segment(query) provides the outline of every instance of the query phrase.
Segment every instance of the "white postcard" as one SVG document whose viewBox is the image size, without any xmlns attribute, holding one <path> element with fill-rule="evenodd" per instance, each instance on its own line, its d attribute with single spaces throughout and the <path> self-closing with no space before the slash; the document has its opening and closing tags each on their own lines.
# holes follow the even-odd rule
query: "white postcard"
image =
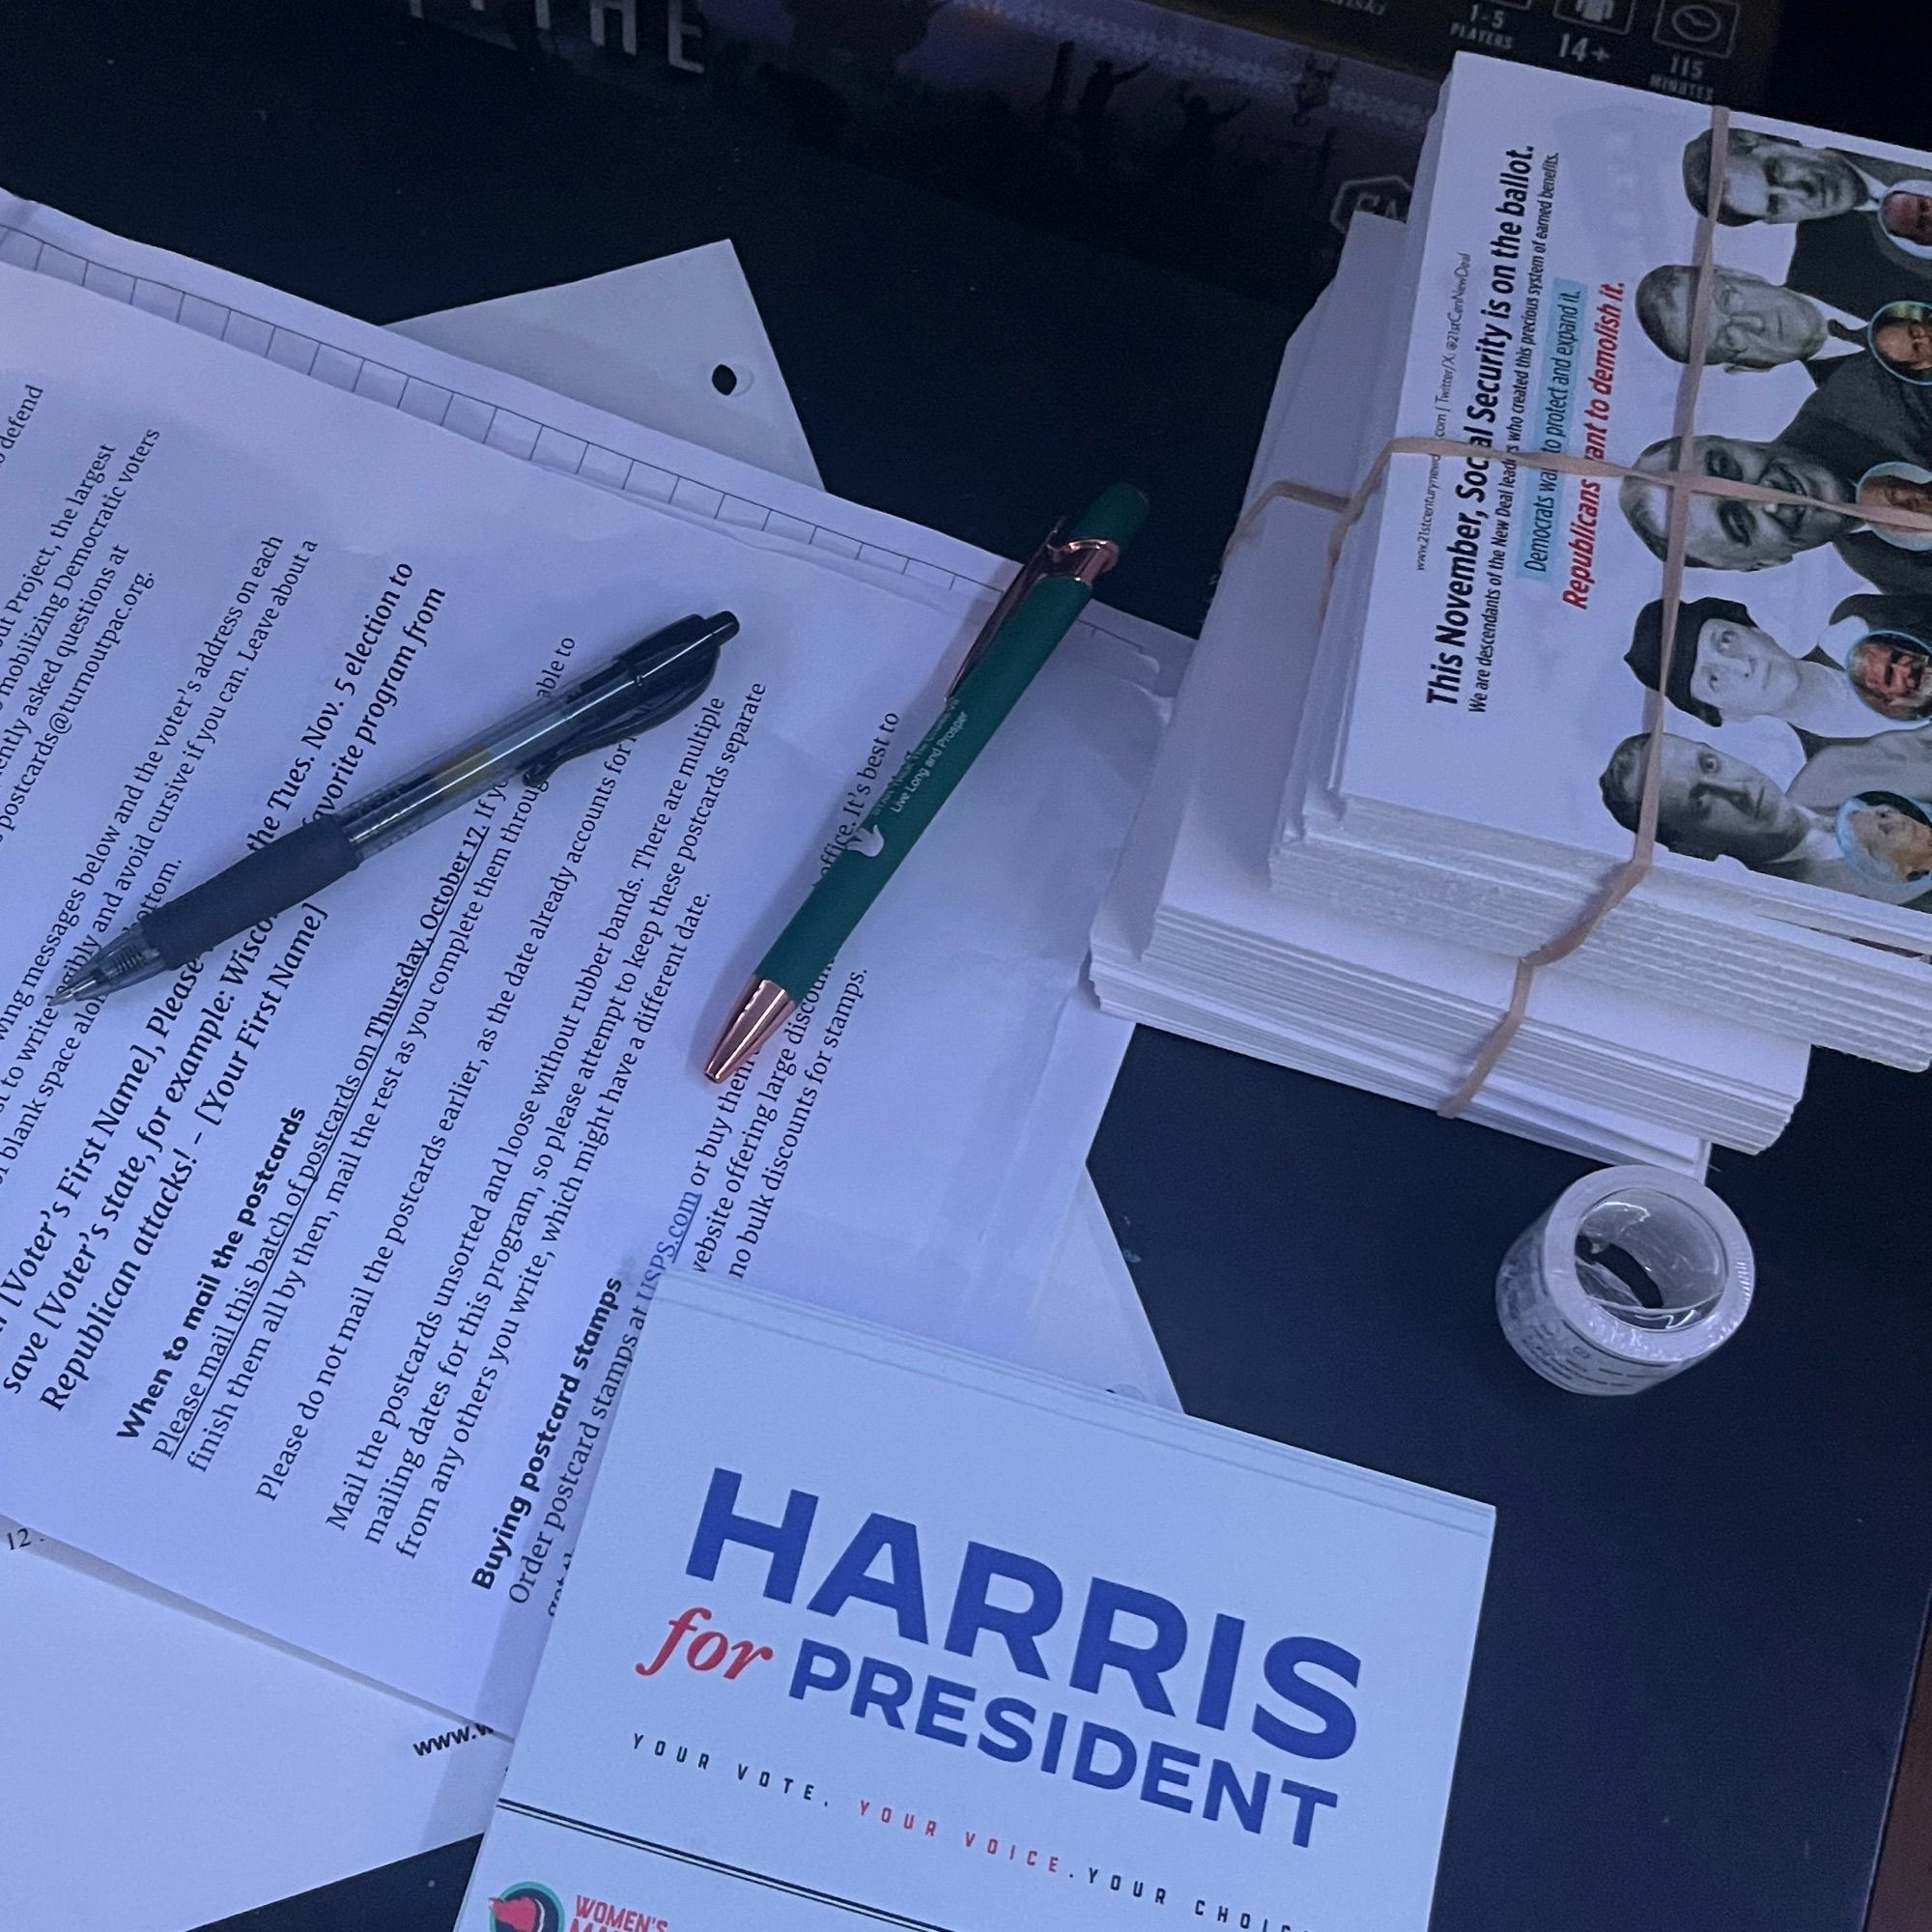
<svg viewBox="0 0 1932 1932">
<path fill-rule="evenodd" d="M 1445 91 L 1396 432 L 1467 443 L 1466 455 L 1397 454 L 1370 524 L 1378 548 L 1336 790 L 1493 833 L 1487 849 L 1624 857 L 1635 824 L 1645 696 L 1661 681 L 1665 492 L 1656 484 L 1504 466 L 1489 449 L 1564 452 L 1659 471 L 1674 462 L 1673 417 L 1689 356 L 1694 240 L 1712 166 L 1711 114 L 1682 100 L 1463 55 Z M 1932 158 L 1742 115 L 1731 120 L 1708 344 L 1688 463 L 1700 474 L 1803 494 L 1808 503 L 1769 505 L 1706 494 L 1691 501 L 1684 595 L 1664 694 L 1669 705 L 1660 819 L 1662 881 L 1727 882 L 1779 917 L 1890 943 L 1926 944 L 1932 865 L 1932 534 L 1884 528 L 1865 513 L 1932 504 Z"/>
<path fill-rule="evenodd" d="M 1492 1512 L 1477 1504 L 717 1282 L 673 1272 L 661 1285 L 509 1775 L 459 1923 L 474 1932 L 580 1932 L 604 1925 L 692 1932 L 879 1924 L 947 1932 L 1033 1924 L 1068 1932 L 1172 1922 L 1424 1932 L 1490 1544 Z"/>
</svg>

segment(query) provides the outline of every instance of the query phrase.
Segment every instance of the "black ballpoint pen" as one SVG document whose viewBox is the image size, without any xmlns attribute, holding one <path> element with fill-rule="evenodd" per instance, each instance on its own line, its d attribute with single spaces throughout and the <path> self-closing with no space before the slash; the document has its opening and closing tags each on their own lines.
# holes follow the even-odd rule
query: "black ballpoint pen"
<svg viewBox="0 0 1932 1932">
<path fill-rule="evenodd" d="M 96 999 L 182 965 L 309 897 L 360 865 L 366 857 L 514 777 L 539 786 L 566 760 L 611 746 L 668 720 L 699 696 L 711 681 L 720 649 L 740 628 L 735 614 L 723 613 L 688 616 L 625 650 L 601 669 L 533 702 L 489 730 L 361 800 L 322 815 L 268 843 L 194 889 L 151 909 L 96 950 L 72 962 L 53 1000 Z"/>
</svg>

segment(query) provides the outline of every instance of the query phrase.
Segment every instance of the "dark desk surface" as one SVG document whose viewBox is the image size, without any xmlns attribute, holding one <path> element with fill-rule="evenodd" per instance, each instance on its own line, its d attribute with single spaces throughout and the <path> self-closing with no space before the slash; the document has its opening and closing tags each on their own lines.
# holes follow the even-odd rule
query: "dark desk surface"
<svg viewBox="0 0 1932 1932">
<path fill-rule="evenodd" d="M 1658 1392 L 1623 1403 L 1563 1397 L 1520 1369 L 1499 1336 L 1490 1296 L 1496 1260 L 1580 1163 L 1473 1127 L 1148 1032 L 1131 1053 L 1092 1165 L 1186 1405 L 1200 1415 L 1492 1501 L 1499 1527 L 1441 1871 L 1435 1932 L 1854 1931 L 1861 1926 L 1932 1578 L 1932 1323 L 1923 1204 L 1924 1091 L 1904 1077 L 1823 1055 L 1794 1127 L 1769 1155 L 1720 1159 L 1715 1177 L 1759 1246 L 1759 1306 L 1720 1359 Z M 855 172 L 718 119 L 701 92 L 654 105 L 520 66 L 511 54 L 354 6 L 49 7 L 0 7 L 0 182 L 83 216 L 379 320 L 582 275 L 725 235 L 735 240 L 830 487 L 1013 554 L 1058 511 L 1120 471 L 1147 480 L 1158 516 L 1110 594 L 1154 619 L 1197 625 L 1292 316 Z M 454 1920 L 470 1844 L 234 1921 L 256 1932 L 439 1932 Z"/>
</svg>

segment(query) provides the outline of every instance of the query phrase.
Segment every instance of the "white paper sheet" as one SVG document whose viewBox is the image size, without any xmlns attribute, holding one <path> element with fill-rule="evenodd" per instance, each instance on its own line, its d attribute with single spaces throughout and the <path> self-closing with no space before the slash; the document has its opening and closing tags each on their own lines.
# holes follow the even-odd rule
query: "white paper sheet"
<svg viewBox="0 0 1932 1932">
<path fill-rule="evenodd" d="M 0 1522 L 0 1754 L 35 1769 L 9 1807 L 8 1839 L 32 1851 L 7 1861 L 9 1891 L 29 1922 L 115 1925 L 127 1932 L 179 1932 L 482 1832 L 508 1758 L 508 1740 L 323 1663 L 27 1530 Z M 626 369 L 639 366 L 639 344 L 654 346 L 660 361 L 648 389 L 635 384 L 624 414 L 709 441 L 809 484 L 818 479 L 733 250 L 724 242 L 606 277 L 459 311 L 472 349 L 485 352 L 497 314 L 531 381 L 546 382 L 545 355 L 566 375 L 602 351 L 593 322 L 632 344 Z M 1104 1261 L 1091 1242 L 1070 1241 L 1066 1264 L 1086 1270 L 1041 1300 L 1061 1308 L 1091 1293 Z M 756 384 L 722 396 L 708 372 L 725 357 Z M 285 1768 L 298 1750 L 309 1803 L 288 1804 Z M 620 282 L 631 307 L 621 329 L 608 301 L 584 302 Z M 411 325 L 423 340 L 435 340 L 438 316 Z M 99 1767 L 112 1761 L 123 1775 L 106 1781 Z"/>
<path fill-rule="evenodd" d="M 0 259 L 99 292 L 353 392 L 372 405 L 439 417 L 443 427 L 545 467 L 561 468 L 698 517 L 784 534 L 883 572 L 982 600 L 1013 566 L 976 548 L 601 411 L 515 376 L 453 357 L 201 263 L 124 239 L 0 190 Z M 983 1245 L 961 1341 L 995 1353 L 1010 1353 L 1019 1337 L 1010 1313 L 1030 1303 L 1084 1172 L 1066 1157 L 1091 1142 L 1131 1027 L 1101 1010 L 1078 974 L 1067 974 L 1055 1039 L 1029 1104 L 1002 1123 L 1018 1151 L 1004 1196 L 974 1202 L 978 1224 L 1000 1235 Z M 1176 689 L 1187 647 L 1182 639 L 1098 607 L 1059 654 L 1062 664 L 1086 650 L 1087 661 L 1166 696 Z M 1056 757 L 1076 742 L 1094 757 L 1091 778 L 1067 776 L 1071 795 L 1094 783 L 1108 797 L 1125 797 L 1124 817 L 1152 759 L 1138 719 L 1126 738 L 1115 735 L 1112 702 L 1088 707 L 1075 698 L 1065 713 Z M 1062 911 L 1098 898 L 1112 857 L 1091 875 L 1067 876 L 1058 903 Z M 1056 938 L 1057 959 L 1083 956 L 1085 940 L 1068 924 Z M 970 797 L 962 794 L 948 813 L 971 842 Z M 989 903 L 979 916 L 996 929 L 1003 911 Z"/>
<path fill-rule="evenodd" d="M 1023 1344 L 1012 1356 L 1021 1366 L 1117 1393 L 1138 1397 L 1177 1412 L 1182 1406 L 1103 1204 L 1090 1182 L 1077 1195 L 1054 1267 L 1041 1291 Z"/>
<path fill-rule="evenodd" d="M 668 430 L 815 486 L 818 473 L 733 248 L 723 242 L 596 277 L 420 317 L 390 326 L 411 338 L 513 373 L 545 388 L 591 402 L 634 423 Z M 1051 1264 L 1025 1329 L 1010 1350 L 1013 1360 L 1043 1371 L 1179 1406 L 1138 1293 L 1091 1180 L 1082 1171 Z M 1071 1031 L 1087 1051 L 1057 1056 L 1048 1086 L 1070 1085 L 1067 1108 L 1045 1108 L 1036 1122 L 1037 1137 L 1052 1147 L 1055 1134 L 1079 1133 L 1078 1119 L 1111 1088 L 1115 1064 L 1111 1041 L 1087 1028 L 1084 993 L 1070 1000 Z M 720 356 L 750 381 L 722 396 L 709 376 Z"/>
<path fill-rule="evenodd" d="M 1023 706 L 968 785 L 1002 787 L 1020 811 L 1094 812 L 1088 857 L 1068 838 L 1050 867 L 965 843 L 943 819 L 801 1025 L 719 1104 L 695 1067 L 708 1027 L 838 827 L 840 804 L 896 754 L 897 722 L 929 714 L 961 628 L 955 590 L 748 528 L 579 490 L 394 410 L 358 408 L 322 385 L 40 274 L 8 271 L 9 355 L 41 399 L 0 475 L 14 530 L 44 515 L 50 586 L 100 530 L 73 590 L 104 613 L 45 688 L 48 715 L 0 808 L 0 828 L 38 867 L 11 934 L 8 984 L 28 984 L 169 875 L 200 876 L 232 849 L 238 826 L 284 824 L 439 747 L 458 707 L 494 716 L 584 638 L 586 658 L 728 589 L 746 625 L 703 711 L 541 796 L 484 801 L 203 970 L 49 1030 L 32 999 L 13 1001 L 0 1201 L 20 1239 L 0 1372 L 0 1502 L 11 1514 L 332 1660 L 500 1729 L 514 1725 L 651 1268 L 669 1259 L 786 1276 L 837 1305 L 957 1334 L 976 1290 L 992 1125 L 1026 1117 L 1037 1061 L 1060 1028 L 1067 870 L 1099 863 L 1127 800 L 1065 796 L 1050 703 Z M 990 867 L 1026 881 L 991 934 L 959 881 Z M 143 645 L 106 705 L 82 701 L 117 622 Z M 1102 674 L 1078 701 L 1149 712 L 1139 687 Z M 261 450 L 311 451 L 299 480 Z"/>
<path fill-rule="evenodd" d="M 577 282 L 520 294 L 390 325 L 399 333 L 609 411 L 635 423 L 671 432 L 815 487 L 818 473 L 733 248 L 724 242 Z M 1083 1172 L 1031 1317 L 1009 1351 L 1023 1365 L 1179 1408 L 1179 1404 L 1137 1291 L 1092 1181 Z M 1045 1107 L 1036 1119 L 1036 1137 L 1051 1148 L 1057 1136 L 1078 1135 L 1080 1119 L 1111 1087 L 1116 1061 L 1110 1041 L 1086 1028 L 1084 995 L 1073 995 L 1071 1031 L 1084 1049 L 1058 1055 L 1043 1090 L 1068 1087 L 1066 1108 Z M 721 394 L 710 374 L 723 359 L 738 378 L 729 395 Z"/>
<path fill-rule="evenodd" d="M 11 1761 L 32 1761 L 34 1774 L 10 1808 L 9 1836 L 33 1853 L 8 1861 L 10 1894 L 24 1918 L 163 1932 L 206 1922 L 480 1832 L 500 1780 L 509 1742 L 318 1662 L 32 1533 L 0 1523 L 0 1739 Z M 454 311 L 470 351 L 489 359 L 497 318 L 527 379 L 560 387 L 624 340 L 655 343 L 662 355 L 651 384 L 630 384 L 609 400 L 626 416 L 718 443 L 802 482 L 817 476 L 731 248 L 722 243 L 606 277 Z M 1030 1365 L 1178 1406 L 1140 1302 L 1091 1182 L 1083 1175 L 1054 1263 L 1015 1355 Z M 755 372 L 757 412 L 745 411 L 746 388 L 724 398 L 709 380 L 710 356 Z M 298 1749 L 310 1803 L 285 1804 L 281 1770 Z M 401 326 L 424 341 L 443 341 L 440 316 Z M 605 297 L 621 282 L 628 307 L 615 308 Z M 104 1783 L 99 1767 L 112 1760 L 124 1775 Z"/>
<path fill-rule="evenodd" d="M 479 1832 L 501 1781 L 510 1743 L 167 1597 L 73 1551 L 28 1545 L 24 1531 L 0 1530 L 0 1739 L 15 1776 L 1 1834 L 11 1905 L 27 1924 L 179 1932 Z"/>
<path fill-rule="evenodd" d="M 393 324 L 392 329 L 424 344 L 517 376 L 542 387 L 817 488 L 821 478 L 731 242 L 723 241 L 561 286 L 522 293 Z"/>
</svg>

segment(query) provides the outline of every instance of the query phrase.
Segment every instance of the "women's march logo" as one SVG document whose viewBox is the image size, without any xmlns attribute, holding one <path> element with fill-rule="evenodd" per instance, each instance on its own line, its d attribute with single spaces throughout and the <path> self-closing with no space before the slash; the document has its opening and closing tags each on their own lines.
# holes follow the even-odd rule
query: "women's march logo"
<svg viewBox="0 0 1932 1932">
<path fill-rule="evenodd" d="M 492 1932 L 562 1932 L 566 1922 L 561 1903 L 550 1889 L 538 1884 L 521 1883 L 489 1900 Z"/>
<path fill-rule="evenodd" d="M 522 1882 L 489 1900 L 491 1932 L 668 1932 L 668 1920 L 662 1916 L 620 1905 L 600 1897 L 577 1894 L 575 1916 L 567 1916 L 557 1896 L 544 1886 Z"/>
</svg>

